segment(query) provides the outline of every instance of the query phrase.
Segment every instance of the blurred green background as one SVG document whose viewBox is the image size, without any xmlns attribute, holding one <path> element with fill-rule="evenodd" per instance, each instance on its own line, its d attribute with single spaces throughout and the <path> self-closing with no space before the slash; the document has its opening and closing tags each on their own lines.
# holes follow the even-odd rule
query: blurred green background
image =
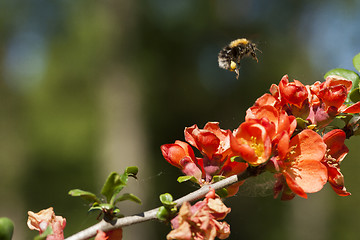
<svg viewBox="0 0 360 240">
<path fill-rule="evenodd" d="M 134 181 L 126 190 L 139 196 L 144 202 L 142 206 L 132 203 L 119 205 L 125 214 L 133 214 L 159 206 L 158 195 L 169 191 L 176 198 L 195 189 L 191 184 L 178 184 L 175 179 L 181 174 L 161 157 L 160 145 L 183 139 L 183 128 L 196 123 L 201 128 L 207 121 L 218 121 L 223 129 L 235 129 L 243 121 L 246 109 L 274 83 L 278 83 L 284 74 L 308 84 L 321 79 L 328 70 L 339 67 L 353 70 L 352 57 L 360 51 L 360 1 L 227 0 L 106 0 L 102 1 L 68 0 L 1 0 L 0 5 L 0 215 L 10 217 L 15 223 L 14 240 L 31 239 L 36 233 L 26 229 L 27 210 L 37 211 L 53 206 L 57 215 L 67 218 L 66 237 L 95 223 L 96 215 L 86 213 L 88 206 L 79 199 L 68 197 L 67 192 L 75 187 L 99 193 L 106 176 L 112 171 L 122 172 L 126 166 L 137 165 L 140 169 L 138 181 Z M 357 239 L 360 195 L 359 179 L 359 137 L 354 137 L 348 144 L 350 151 L 342 166 L 347 188 L 353 195 L 349 197 L 338 197 L 327 184 L 323 191 L 310 195 L 308 200 L 298 198 L 289 202 L 281 202 L 262 192 L 271 185 L 262 184 L 226 201 L 232 209 L 226 220 L 231 224 L 232 232 L 229 239 Z M 262 52 L 258 54 L 259 64 L 251 59 L 243 59 L 238 81 L 233 73 L 217 68 L 217 52 L 232 40 L 245 37 L 254 41 Z M 129 227 L 124 230 L 124 239 L 164 239 L 170 227 L 154 221 Z"/>
</svg>

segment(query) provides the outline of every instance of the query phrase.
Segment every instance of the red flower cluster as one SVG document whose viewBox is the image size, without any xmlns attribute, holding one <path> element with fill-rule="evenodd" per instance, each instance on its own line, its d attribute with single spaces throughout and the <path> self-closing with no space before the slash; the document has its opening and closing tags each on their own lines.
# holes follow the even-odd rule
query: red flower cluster
<svg viewBox="0 0 360 240">
<path fill-rule="evenodd" d="M 211 183 L 214 176 L 221 175 L 226 177 L 243 172 L 247 167 L 247 163 L 243 162 L 231 162 L 231 157 L 235 156 L 232 150 L 230 143 L 236 141 L 231 131 L 227 129 L 227 131 L 220 129 L 219 124 L 215 122 L 210 122 L 205 125 L 204 129 L 200 129 L 195 125 L 185 128 L 185 138 L 188 143 L 183 142 L 178 140 L 173 144 L 166 144 L 161 146 L 162 153 L 165 159 L 171 164 L 181 169 L 184 174 L 195 177 L 195 178 L 201 186 L 205 183 Z M 241 183 L 240 183 L 227 189 L 230 196 L 237 192 L 238 188 Z M 195 157 L 193 150 L 188 142 L 202 153 L 202 158 Z"/>
<path fill-rule="evenodd" d="M 192 206 L 187 202 L 184 203 L 180 209 L 178 216 L 171 220 L 171 223 L 174 229 L 166 236 L 168 240 L 174 239 L 181 240 L 212 240 L 216 237 L 220 239 L 227 239 L 230 233 L 230 226 L 225 222 L 219 222 L 218 220 L 224 219 L 231 209 L 226 207 L 219 197 L 215 194 L 215 190 L 212 188 L 206 196 L 204 200 L 198 202 Z"/>
<path fill-rule="evenodd" d="M 283 200 L 291 199 L 296 195 L 306 198 L 307 194 L 319 191 L 328 181 L 338 195 L 344 196 L 349 195 L 344 186 L 343 176 L 340 171 L 340 164 L 349 150 L 344 144 L 345 132 L 339 129 L 333 130 L 322 136 L 317 132 L 325 132 L 325 128 L 338 114 L 360 113 L 360 102 L 348 106 L 344 104 L 353 82 L 337 76 L 329 76 L 324 83 L 316 82 L 312 85 L 303 85 L 300 81 L 289 82 L 288 76 L 284 76 L 278 85 L 271 85 L 270 94 L 265 94 L 257 99 L 253 107 L 249 108 L 246 113 L 245 122 L 233 131 L 220 129 L 219 124 L 214 122 L 208 122 L 202 130 L 195 125 L 185 129 L 185 140 L 189 143 L 177 141 L 173 144 L 166 144 L 161 146 L 163 156 L 169 163 L 181 169 L 184 174 L 194 177 L 200 185 L 212 183 L 214 176 L 221 175 L 226 177 L 244 172 L 249 166 L 253 168 L 260 167 L 272 172 L 277 179 L 274 189 L 275 198 L 281 193 Z M 235 195 L 241 183 L 228 187 L 229 196 Z M 190 145 L 198 149 L 203 157 L 196 157 Z M 297 118 L 302 119 L 303 125 L 297 126 Z M 236 157 L 240 157 L 241 161 L 232 161 Z"/>
</svg>

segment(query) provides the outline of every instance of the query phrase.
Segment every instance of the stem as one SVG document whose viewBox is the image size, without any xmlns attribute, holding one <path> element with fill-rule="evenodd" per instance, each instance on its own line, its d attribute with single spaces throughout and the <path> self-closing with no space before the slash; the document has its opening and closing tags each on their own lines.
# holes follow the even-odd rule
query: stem
<svg viewBox="0 0 360 240">
<path fill-rule="evenodd" d="M 101 230 L 105 232 L 117 229 L 123 227 L 147 221 L 157 219 L 156 215 L 159 208 L 157 208 L 138 214 L 117 219 L 110 222 L 102 221 L 69 237 L 64 240 L 84 240 L 96 236 L 97 230 Z M 184 196 L 176 200 L 177 206 L 178 208 L 185 202 L 191 202 L 203 198 L 209 191 L 210 187 L 216 190 L 229 186 L 239 181 L 244 180 L 249 177 L 259 175 L 259 168 L 248 167 L 246 171 L 238 175 L 234 175 L 215 183 L 203 186 L 199 189 Z"/>
</svg>

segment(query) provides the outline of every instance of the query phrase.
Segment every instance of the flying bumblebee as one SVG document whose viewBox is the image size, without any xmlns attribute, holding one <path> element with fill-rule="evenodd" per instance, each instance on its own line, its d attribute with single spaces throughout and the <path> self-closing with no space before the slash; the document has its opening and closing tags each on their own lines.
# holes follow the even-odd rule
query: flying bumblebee
<svg viewBox="0 0 360 240">
<path fill-rule="evenodd" d="M 245 38 L 240 38 L 242 39 L 237 39 L 233 41 L 228 45 L 221 50 L 218 55 L 218 59 L 219 67 L 228 70 L 233 71 L 237 74 L 236 78 L 238 79 L 239 75 L 240 61 L 243 57 L 247 57 L 251 56 L 253 58 L 258 62 L 258 60 L 255 53 L 256 50 L 260 51 L 256 46 L 255 44 Z"/>
</svg>

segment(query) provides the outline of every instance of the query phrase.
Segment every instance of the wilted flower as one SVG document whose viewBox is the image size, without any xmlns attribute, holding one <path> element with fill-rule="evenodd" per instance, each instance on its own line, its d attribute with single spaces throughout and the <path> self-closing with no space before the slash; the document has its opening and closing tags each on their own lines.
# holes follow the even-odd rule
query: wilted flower
<svg viewBox="0 0 360 240">
<path fill-rule="evenodd" d="M 198 202 L 192 206 L 187 202 L 184 203 L 180 209 L 178 216 L 173 219 L 171 223 L 174 229 L 167 235 L 167 239 L 188 240 L 213 240 L 216 236 L 220 239 L 226 239 L 230 233 L 230 226 L 225 222 L 216 221 L 224 219 L 227 214 L 232 210 L 226 207 L 221 200 L 215 193 L 215 189 L 210 189 L 209 193 L 206 195 L 204 200 Z"/>
<path fill-rule="evenodd" d="M 53 234 L 47 236 L 46 240 L 60 240 L 64 239 L 63 230 L 65 228 L 66 224 L 66 219 L 60 216 L 56 216 L 54 212 L 52 207 L 49 208 L 41 211 L 37 213 L 31 212 L 33 211 L 28 211 L 28 215 L 29 215 L 27 223 L 28 227 L 32 230 L 37 230 L 41 234 L 46 230 L 49 225 L 52 228 Z"/>
</svg>

